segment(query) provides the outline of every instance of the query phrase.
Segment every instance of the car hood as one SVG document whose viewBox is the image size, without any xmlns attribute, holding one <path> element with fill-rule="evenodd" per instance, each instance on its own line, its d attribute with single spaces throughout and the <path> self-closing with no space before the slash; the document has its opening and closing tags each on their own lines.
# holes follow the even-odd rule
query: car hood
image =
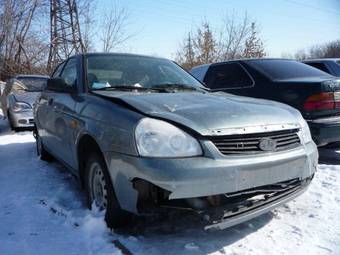
<svg viewBox="0 0 340 255">
<path fill-rule="evenodd" d="M 224 93 L 124 93 L 105 91 L 99 91 L 93 93 L 111 99 L 120 100 L 139 111 L 148 116 L 164 119 L 183 125 L 205 136 L 214 135 L 230 134 L 256 132 L 262 132 L 270 130 L 279 130 L 299 127 L 299 115 L 298 111 L 289 106 L 271 101 L 238 96 Z"/>
<path fill-rule="evenodd" d="M 23 102 L 30 104 L 33 108 L 33 105 L 37 98 L 40 94 L 40 92 L 15 92 L 17 93 L 13 93 L 13 95 L 16 101 Z"/>
</svg>

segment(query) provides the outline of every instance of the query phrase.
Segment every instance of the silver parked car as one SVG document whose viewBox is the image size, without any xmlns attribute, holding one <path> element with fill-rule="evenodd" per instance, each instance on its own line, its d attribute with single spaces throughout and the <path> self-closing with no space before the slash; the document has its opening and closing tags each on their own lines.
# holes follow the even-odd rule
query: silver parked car
<svg viewBox="0 0 340 255">
<path fill-rule="evenodd" d="M 94 204 L 106 212 L 106 220 L 109 227 L 121 226 L 129 222 L 131 215 L 155 212 L 160 208 L 185 209 L 198 213 L 205 221 L 205 228 L 226 228 L 260 215 L 301 194 L 310 183 L 317 168 L 318 153 L 306 123 L 297 110 L 280 103 L 207 91 L 197 80 L 173 62 L 165 59 L 125 54 L 96 54 L 76 55 L 58 66 L 38 100 L 34 111 L 36 128 L 34 134 L 36 138 L 38 153 L 42 159 L 49 159 L 52 155 L 66 165 L 80 180 L 87 193 L 89 206 Z"/>
<path fill-rule="evenodd" d="M 33 75 L 19 75 L 14 78 L 24 86 L 23 89 L 13 90 L 8 96 L 8 114 L 7 112 L 9 123 L 12 129 L 16 130 L 19 128 L 27 128 L 34 127 L 33 109 L 33 105 L 40 92 L 45 88 L 48 77 L 47 76 Z"/>
</svg>

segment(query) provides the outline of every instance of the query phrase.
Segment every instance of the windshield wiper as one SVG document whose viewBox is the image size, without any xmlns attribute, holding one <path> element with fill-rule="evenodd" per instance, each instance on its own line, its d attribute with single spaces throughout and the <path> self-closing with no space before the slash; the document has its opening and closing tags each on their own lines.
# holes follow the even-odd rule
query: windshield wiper
<svg viewBox="0 0 340 255">
<path fill-rule="evenodd" d="M 143 87 L 133 86 L 117 85 L 115 86 L 111 86 L 99 88 L 91 89 L 91 91 L 109 90 L 135 90 L 148 91 L 152 89 L 150 88 Z"/>
<path fill-rule="evenodd" d="M 200 90 L 201 88 L 184 84 L 171 83 L 167 83 L 165 84 L 158 84 L 151 87 L 151 89 L 164 90 L 189 90 L 193 91 Z"/>
<path fill-rule="evenodd" d="M 166 93 L 173 92 L 177 90 L 181 90 L 200 91 L 208 91 L 205 88 L 197 87 L 192 86 L 184 84 L 178 84 L 169 83 L 165 84 L 159 84 L 149 87 L 143 87 L 127 85 L 122 85 L 110 86 L 99 88 L 95 88 L 90 90 L 92 91 L 111 90 L 130 90 L 149 91 L 163 92 Z"/>
<path fill-rule="evenodd" d="M 39 89 L 33 89 L 35 90 L 31 89 L 25 89 L 26 92 L 40 92 L 43 90 Z"/>
</svg>

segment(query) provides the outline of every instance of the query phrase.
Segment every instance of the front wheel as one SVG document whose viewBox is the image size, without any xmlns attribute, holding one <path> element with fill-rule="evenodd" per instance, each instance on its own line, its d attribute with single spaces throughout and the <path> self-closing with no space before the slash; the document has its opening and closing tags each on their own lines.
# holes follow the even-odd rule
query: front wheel
<svg viewBox="0 0 340 255">
<path fill-rule="evenodd" d="M 118 201 L 116 198 L 111 180 L 108 173 L 105 162 L 103 161 L 102 157 L 97 154 L 92 154 L 87 161 L 85 171 L 86 175 L 85 184 L 86 189 L 88 198 L 88 205 L 90 209 L 93 203 L 100 210 L 106 210 L 105 216 L 105 220 L 109 228 L 114 228 L 121 227 L 128 224 L 131 218 L 131 214 L 121 209 Z"/>
</svg>

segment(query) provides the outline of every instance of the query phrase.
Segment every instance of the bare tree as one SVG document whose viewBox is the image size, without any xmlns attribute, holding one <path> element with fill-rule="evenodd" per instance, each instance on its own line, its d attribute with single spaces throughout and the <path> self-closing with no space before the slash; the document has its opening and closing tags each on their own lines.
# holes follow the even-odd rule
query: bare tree
<svg viewBox="0 0 340 255">
<path fill-rule="evenodd" d="M 241 57 L 244 50 L 245 44 L 246 39 L 250 36 L 252 31 L 251 28 L 251 23 L 246 12 L 243 17 L 244 18 L 239 19 L 234 12 L 233 14 L 226 14 L 223 20 L 223 26 L 220 33 L 219 46 L 219 53 L 218 60 L 222 61 L 236 59 Z"/>
<path fill-rule="evenodd" d="M 257 32 L 255 23 L 252 23 L 251 29 L 252 31 L 251 35 L 247 38 L 245 42 L 245 46 L 242 57 L 245 58 L 261 58 L 265 56 L 266 55 L 262 40 L 257 36 Z"/>
<path fill-rule="evenodd" d="M 309 48 L 305 49 L 301 49 L 295 52 L 294 54 L 294 58 L 298 60 L 303 60 L 317 58 L 340 58 L 340 40 L 335 40 L 337 41 L 334 41 L 319 45 L 315 45 Z"/>
<path fill-rule="evenodd" d="M 181 64 L 183 68 L 189 70 L 194 66 L 197 64 L 198 64 L 196 58 L 194 46 L 194 43 L 190 32 L 189 32 L 187 37 L 183 40 L 183 42 L 180 46 L 180 48 L 176 54 L 177 58 L 177 62 Z"/>
<path fill-rule="evenodd" d="M 49 52 L 50 43 L 47 39 L 50 34 L 50 0 L 0 0 L 0 78 L 6 78 L 19 73 L 48 73 L 47 67 L 47 63 Z M 91 49 L 93 35 L 89 32 L 93 28 L 93 15 L 89 15 L 93 10 L 93 2 L 90 0 L 76 0 L 81 18 L 81 29 L 85 31 L 87 49 Z M 69 40 L 65 36 L 64 40 Z"/>
<path fill-rule="evenodd" d="M 44 4 L 44 0 L 31 0 L 27 1 L 23 0 L 1 0 L 0 13 L 0 42 L 1 72 L 1 76 L 7 76 L 19 72 L 32 72 L 32 59 L 37 59 L 36 49 L 29 46 L 31 38 L 37 38 L 37 36 L 31 31 L 32 23 L 36 14 Z"/>
<path fill-rule="evenodd" d="M 198 28 L 197 31 L 196 37 L 194 41 L 194 46 L 196 50 L 196 52 L 197 62 L 202 63 L 209 63 L 215 61 L 217 57 L 216 55 L 217 51 L 217 43 L 214 34 L 210 28 L 210 24 L 206 21 L 204 23 L 203 21 L 201 28 Z"/>
<path fill-rule="evenodd" d="M 217 47 L 216 36 L 212 30 L 210 24 L 205 20 L 200 26 L 196 28 L 196 31 L 190 32 L 189 31 L 188 35 L 184 40 L 176 54 L 176 61 L 186 69 L 190 69 L 194 66 L 206 63 L 214 62 L 217 58 L 217 53 L 218 49 Z"/>
<path fill-rule="evenodd" d="M 116 2 L 112 8 L 105 13 L 101 24 L 102 30 L 100 35 L 100 39 L 102 43 L 102 48 L 104 52 L 109 52 L 122 44 L 129 39 L 132 35 L 127 33 L 127 28 L 129 16 L 127 10 L 123 7 L 119 6 Z"/>
<path fill-rule="evenodd" d="M 90 0 L 78 0 L 77 4 L 79 13 L 79 20 L 80 24 L 83 43 L 85 52 L 89 52 L 94 50 L 95 46 L 94 45 L 94 40 L 95 34 L 94 27 L 96 27 L 96 24 L 97 20 L 95 19 L 95 15 L 92 14 L 95 12 L 96 6 L 95 2 Z"/>
<path fill-rule="evenodd" d="M 250 22 L 246 13 L 241 20 L 237 19 L 235 15 L 227 16 L 224 19 L 222 28 L 217 32 L 211 28 L 211 26 L 208 21 L 205 21 L 194 30 L 189 33 L 180 45 L 179 49 L 176 53 L 176 61 L 185 68 L 188 69 L 196 65 L 205 64 L 217 61 L 222 61 L 245 57 L 263 57 L 265 54 L 265 49 L 257 31 L 255 22 Z"/>
</svg>

